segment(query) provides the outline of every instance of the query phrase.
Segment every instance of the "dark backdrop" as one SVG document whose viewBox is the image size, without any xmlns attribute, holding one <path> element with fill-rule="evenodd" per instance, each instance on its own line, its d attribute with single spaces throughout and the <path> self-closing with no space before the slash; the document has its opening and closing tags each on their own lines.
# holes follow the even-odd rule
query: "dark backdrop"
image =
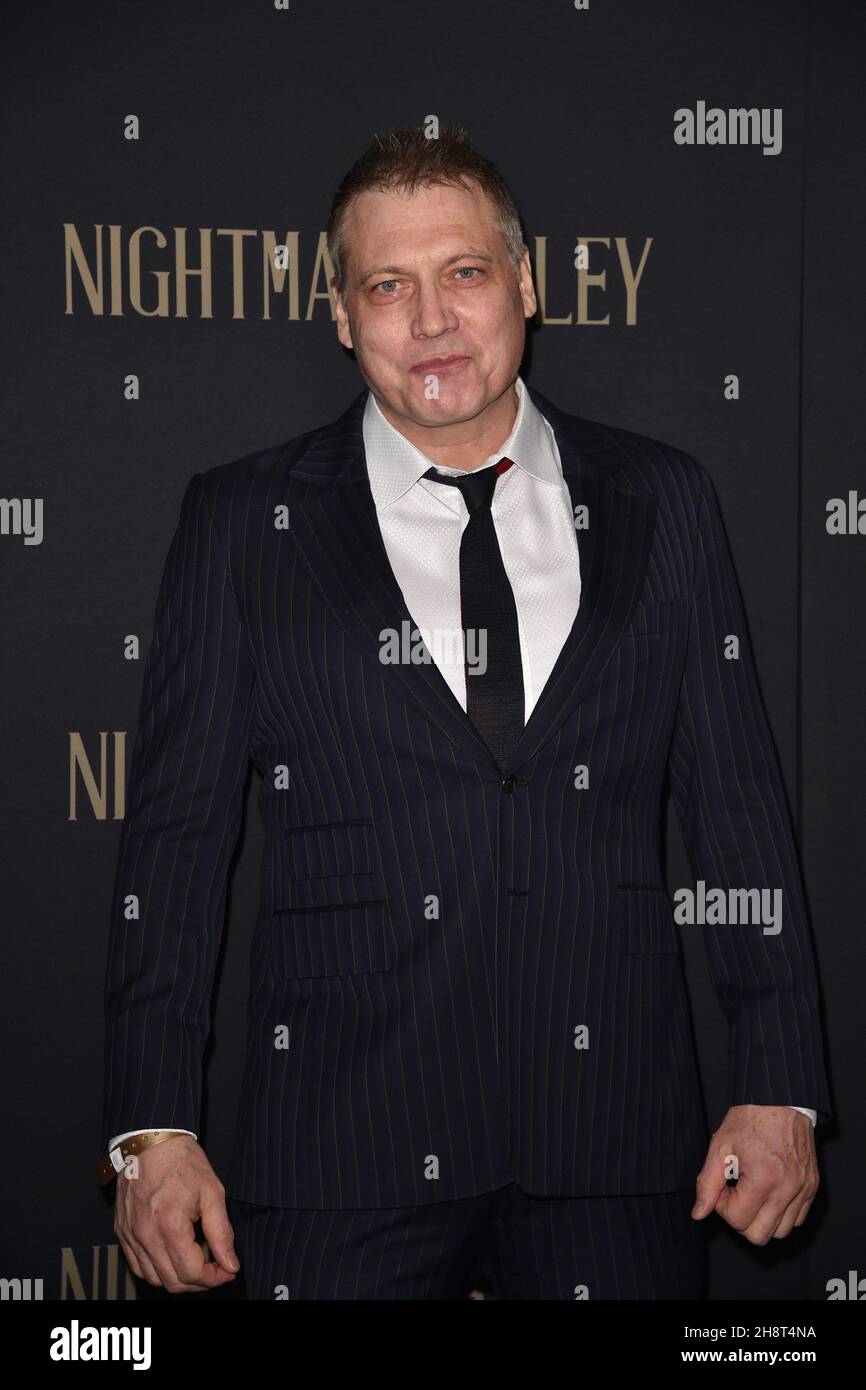
<svg viewBox="0 0 866 1390">
<path fill-rule="evenodd" d="M 460 121 L 515 187 L 547 313 L 532 329 L 524 375 L 564 409 L 662 438 L 696 455 L 715 477 L 741 581 L 762 681 L 801 843 L 825 1007 L 836 1119 L 817 1131 L 824 1183 L 805 1229 L 758 1250 L 712 1219 L 711 1296 L 825 1299 L 827 1279 L 865 1273 L 863 1063 L 859 1029 L 864 957 L 864 535 L 828 536 L 826 501 L 866 487 L 863 462 L 863 5 L 797 0 L 594 0 L 586 11 L 570 3 L 300 4 L 277 10 L 271 0 L 72 5 L 16 3 L 5 6 L 3 183 L 3 498 L 42 498 L 42 542 L 1 533 L 3 685 L 2 878 L 5 1139 L 0 1152 L 3 1223 L 0 1276 L 44 1278 L 46 1298 L 132 1297 L 119 1271 L 110 1203 L 94 1179 L 101 1147 L 102 989 L 113 869 L 123 808 L 123 747 L 131 748 L 158 581 L 189 476 L 332 419 L 363 385 L 352 357 L 336 344 L 322 240 L 331 191 L 376 128 Z M 218 992 L 203 1141 L 218 1171 L 226 1169 L 241 1067 L 247 944 L 258 902 L 259 821 L 249 800 L 234 874 Z M 674 143 L 674 110 L 697 105 L 782 109 L 782 151 Z M 686 935 L 687 966 L 711 1124 L 722 1116 L 727 1042 L 700 951 Z M 212 317 L 203 317 L 200 279 L 190 278 L 185 316 L 179 309 L 175 228 L 185 228 L 187 264 L 201 264 L 199 228 L 212 228 Z M 262 249 L 268 231 L 296 252 L 297 291 L 263 293 Z M 581 323 L 573 252 L 577 237 L 609 238 L 590 244 L 590 271 L 607 279 L 590 290 Z M 136 311 L 128 251 L 141 227 L 141 307 L 156 308 L 163 273 L 168 312 L 154 316 Z M 616 237 L 636 266 L 651 238 L 631 323 Z M 691 881 L 674 819 L 669 834 L 671 883 Z M 726 375 L 739 377 L 739 400 L 724 399 Z M 129 634 L 141 641 L 140 660 L 124 657 Z M 232 276 L 232 247 L 238 246 L 244 276 Z M 124 138 L 130 116 L 139 118 L 138 139 Z"/>
</svg>

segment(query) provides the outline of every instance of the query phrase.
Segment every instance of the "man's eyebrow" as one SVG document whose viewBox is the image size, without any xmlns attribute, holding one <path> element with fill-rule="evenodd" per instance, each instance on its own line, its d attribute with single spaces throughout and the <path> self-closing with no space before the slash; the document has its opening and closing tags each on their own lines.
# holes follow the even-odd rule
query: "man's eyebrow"
<svg viewBox="0 0 866 1390">
<path fill-rule="evenodd" d="M 375 275 L 412 274 L 408 268 L 391 265 L 386 265 L 369 269 L 362 273 L 356 283 L 360 288 L 368 279 Z M 495 263 L 495 257 L 487 252 L 469 247 L 446 259 L 442 264 L 443 269 L 461 259 L 468 257 L 485 260 L 492 264 Z"/>
</svg>

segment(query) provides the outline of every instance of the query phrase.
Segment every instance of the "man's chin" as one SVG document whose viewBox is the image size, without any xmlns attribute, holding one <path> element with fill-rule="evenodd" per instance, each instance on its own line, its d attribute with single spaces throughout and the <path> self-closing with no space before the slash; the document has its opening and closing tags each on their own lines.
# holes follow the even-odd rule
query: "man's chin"
<svg viewBox="0 0 866 1390">
<path fill-rule="evenodd" d="M 428 394 L 428 379 L 421 377 L 418 383 L 410 386 L 408 402 L 411 406 L 411 414 L 419 423 L 434 424 L 455 423 L 473 418 L 484 410 L 488 402 L 477 382 L 459 385 L 441 380 L 437 382 L 437 393 L 433 395 Z"/>
</svg>

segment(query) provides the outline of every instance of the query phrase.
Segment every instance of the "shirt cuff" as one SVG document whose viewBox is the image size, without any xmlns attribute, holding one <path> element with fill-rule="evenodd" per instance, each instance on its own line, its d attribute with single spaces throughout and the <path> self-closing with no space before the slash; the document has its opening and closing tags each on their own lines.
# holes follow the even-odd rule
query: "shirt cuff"
<svg viewBox="0 0 866 1390">
<path fill-rule="evenodd" d="M 788 1107 L 805 1114 L 810 1118 L 813 1128 L 816 1126 L 817 1120 L 817 1111 L 813 1109 L 797 1106 Z"/>
</svg>

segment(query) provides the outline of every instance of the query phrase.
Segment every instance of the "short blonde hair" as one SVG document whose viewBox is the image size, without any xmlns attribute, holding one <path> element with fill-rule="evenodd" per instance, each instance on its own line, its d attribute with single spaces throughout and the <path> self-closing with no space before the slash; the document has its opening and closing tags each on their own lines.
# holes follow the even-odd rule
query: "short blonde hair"
<svg viewBox="0 0 866 1390">
<path fill-rule="evenodd" d="M 345 300 L 347 263 L 345 232 L 346 211 L 354 197 L 366 190 L 413 192 L 416 188 L 437 185 L 468 186 L 473 182 L 487 194 L 492 206 L 495 224 L 504 236 L 509 256 L 518 275 L 524 240 L 520 214 L 513 195 L 495 165 L 471 147 L 466 130 L 460 126 L 441 128 L 437 138 L 428 138 L 422 128 L 405 128 L 374 134 L 365 150 L 341 181 L 332 200 L 326 231 L 327 248 L 334 267 L 334 288 Z"/>
</svg>

